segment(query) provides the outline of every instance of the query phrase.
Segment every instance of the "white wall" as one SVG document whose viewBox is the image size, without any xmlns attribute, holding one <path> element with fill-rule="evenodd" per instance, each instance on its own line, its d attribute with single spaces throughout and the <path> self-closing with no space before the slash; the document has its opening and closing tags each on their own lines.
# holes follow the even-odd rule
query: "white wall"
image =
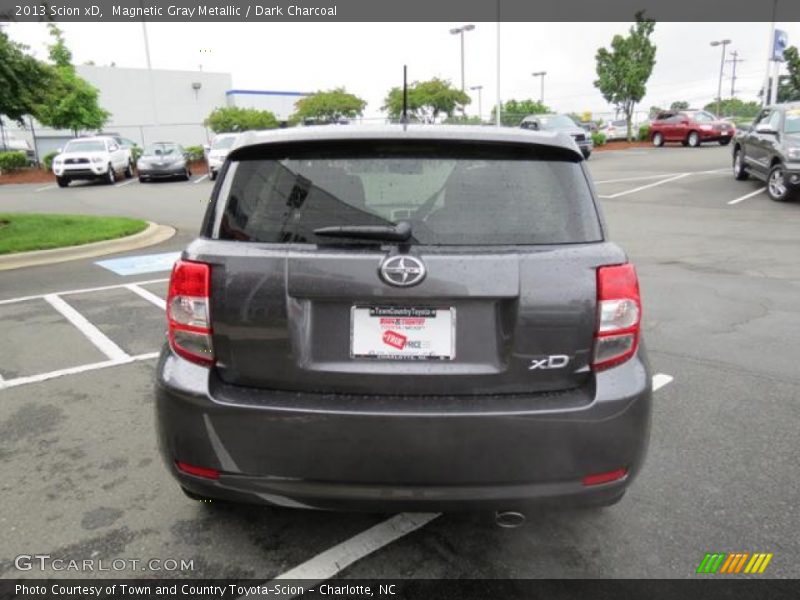
<svg viewBox="0 0 800 600">
<path fill-rule="evenodd" d="M 234 106 L 244 108 L 252 108 L 260 110 L 266 110 L 272 112 L 280 122 L 288 119 L 295 111 L 295 102 L 308 95 L 308 93 L 296 92 L 268 91 L 230 90 L 227 94 L 227 102 L 229 106 Z"/>
</svg>

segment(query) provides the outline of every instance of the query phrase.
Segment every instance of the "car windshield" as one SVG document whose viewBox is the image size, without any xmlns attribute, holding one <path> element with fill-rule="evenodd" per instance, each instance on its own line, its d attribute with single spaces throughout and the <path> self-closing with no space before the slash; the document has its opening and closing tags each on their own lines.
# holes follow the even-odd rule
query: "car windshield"
<svg viewBox="0 0 800 600">
<path fill-rule="evenodd" d="M 698 112 L 688 115 L 696 122 L 710 122 L 715 120 L 715 117 L 709 113 L 705 112 Z"/>
<path fill-rule="evenodd" d="M 106 150 L 104 142 L 100 141 L 72 141 L 67 144 L 64 151 L 69 153 L 78 152 L 103 152 Z"/>
<path fill-rule="evenodd" d="M 335 227 L 393 227 L 405 220 L 412 226 L 411 245 L 490 245 L 579 243 L 600 241 L 602 236 L 590 189 L 580 164 L 571 160 L 520 159 L 515 152 L 473 151 L 470 156 L 429 148 L 422 152 L 402 151 L 354 156 L 329 154 L 233 161 L 226 180 L 227 200 L 216 227 L 220 238 L 256 242 L 329 244 L 356 241 L 341 235 L 336 240 L 318 235 L 317 229 Z"/>
<path fill-rule="evenodd" d="M 232 145 L 236 137 L 230 136 L 232 137 L 219 138 L 215 139 L 210 148 L 216 150 L 221 149 L 229 149 Z"/>
<path fill-rule="evenodd" d="M 551 116 L 542 116 L 538 118 L 543 128 L 548 129 L 556 129 L 573 128 L 577 126 L 572 119 L 565 115 L 553 115 Z"/>
<path fill-rule="evenodd" d="M 785 118 L 785 123 L 784 127 L 785 133 L 789 134 L 800 133 L 800 109 L 791 109 L 786 111 Z"/>
<path fill-rule="evenodd" d="M 154 143 L 146 147 L 144 154 L 147 155 L 156 155 L 173 156 L 179 153 L 176 144 Z"/>
</svg>

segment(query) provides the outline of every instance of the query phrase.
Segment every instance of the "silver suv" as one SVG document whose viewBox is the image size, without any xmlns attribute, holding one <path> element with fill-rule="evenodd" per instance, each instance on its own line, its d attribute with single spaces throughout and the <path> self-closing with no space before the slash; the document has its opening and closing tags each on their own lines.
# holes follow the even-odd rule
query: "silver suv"
<svg viewBox="0 0 800 600">
<path fill-rule="evenodd" d="M 572 140 L 560 133 L 444 126 L 309 128 L 243 134 L 222 167 L 199 237 L 189 245 L 173 269 L 167 302 L 168 338 L 157 368 L 157 420 L 162 454 L 171 473 L 189 496 L 341 510 L 528 510 L 533 503 L 600 505 L 618 501 L 642 465 L 649 437 L 651 380 L 640 331 L 642 309 L 636 273 L 623 251 L 609 240 L 583 158 Z"/>
</svg>

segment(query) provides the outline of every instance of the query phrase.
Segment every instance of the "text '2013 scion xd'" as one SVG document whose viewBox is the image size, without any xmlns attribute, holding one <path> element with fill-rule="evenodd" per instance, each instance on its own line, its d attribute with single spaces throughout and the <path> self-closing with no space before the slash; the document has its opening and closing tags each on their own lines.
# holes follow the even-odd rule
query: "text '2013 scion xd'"
<svg viewBox="0 0 800 600">
<path fill-rule="evenodd" d="M 187 247 L 173 269 L 167 302 L 168 338 L 157 368 L 157 418 L 161 451 L 172 474 L 189 497 L 338 510 L 519 510 L 548 505 L 606 505 L 618 502 L 642 465 L 649 438 L 652 384 L 640 332 L 642 308 L 636 272 L 621 249 L 609 241 L 586 166 L 574 140 L 560 132 L 440 126 L 322 127 L 241 134 L 223 165 L 198 239 Z"/>
</svg>

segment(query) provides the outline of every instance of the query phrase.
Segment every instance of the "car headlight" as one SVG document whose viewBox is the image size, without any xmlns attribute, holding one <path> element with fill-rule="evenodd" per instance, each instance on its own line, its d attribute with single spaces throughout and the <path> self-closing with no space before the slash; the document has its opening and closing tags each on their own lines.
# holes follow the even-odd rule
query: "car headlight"
<svg viewBox="0 0 800 600">
<path fill-rule="evenodd" d="M 143 160 L 138 160 L 137 163 L 137 169 L 140 169 L 147 168 L 147 166 L 149 166 L 147 162 Z"/>
<path fill-rule="evenodd" d="M 800 159 L 800 146 L 796 146 L 792 147 L 787 148 L 787 154 L 788 158 L 793 159 Z"/>
<path fill-rule="evenodd" d="M 94 163 L 100 163 L 104 162 L 104 159 L 101 157 L 92 157 L 91 160 Z"/>
<path fill-rule="evenodd" d="M 60 159 L 56 159 L 53 161 L 53 165 L 56 166 L 61 166 L 62 164 L 62 160 Z"/>
</svg>

